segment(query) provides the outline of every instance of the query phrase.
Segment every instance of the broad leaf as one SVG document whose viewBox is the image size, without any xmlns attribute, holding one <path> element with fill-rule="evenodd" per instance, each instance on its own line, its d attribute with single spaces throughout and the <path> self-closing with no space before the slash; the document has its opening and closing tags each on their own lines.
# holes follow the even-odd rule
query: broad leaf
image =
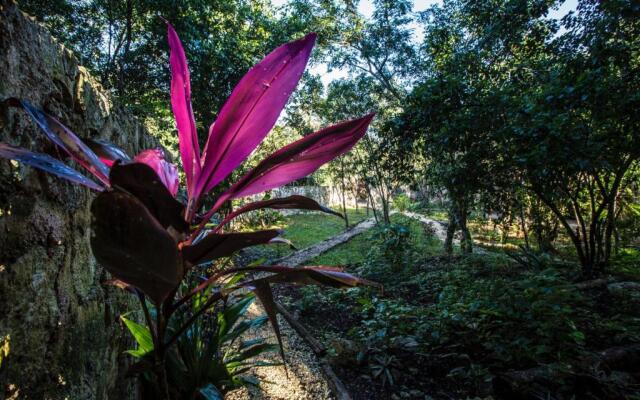
<svg viewBox="0 0 640 400">
<path fill-rule="evenodd" d="M 0 157 L 18 161 L 22 163 L 42 170 L 75 183 L 80 184 L 98 191 L 102 191 L 103 187 L 60 161 L 45 154 L 35 153 L 25 149 L 14 147 L 0 142 Z"/>
<path fill-rule="evenodd" d="M 112 186 L 122 189 L 135 196 L 148 210 L 165 229 L 171 226 L 178 232 L 185 232 L 189 227 L 183 216 L 183 205 L 173 197 L 158 175 L 147 164 L 137 163 L 122 164 L 116 163 L 112 168 L 110 174 L 110 178 Z"/>
<path fill-rule="evenodd" d="M 196 196 L 209 191 L 231 173 L 258 145 L 273 127 L 292 92 L 295 88 L 305 68 L 316 38 L 316 34 L 312 33 L 301 39 L 288 43 L 277 48 L 256 65 L 242 78 L 221 110 L 217 119 L 210 127 L 208 140 L 202 158 L 202 172 L 197 185 Z"/>
<path fill-rule="evenodd" d="M 137 287 L 157 304 L 161 303 L 173 289 L 177 287 L 183 275 L 183 268 L 178 256 L 176 242 L 163 226 L 156 220 L 142 202 L 132 195 L 116 190 L 103 192 L 93 201 L 91 209 L 93 215 L 91 245 L 95 258 L 116 278 Z"/>
<path fill-rule="evenodd" d="M 193 197 L 193 192 L 200 173 L 200 151 L 191 101 L 191 94 L 189 70 L 184 50 L 180 40 L 174 28 L 167 21 L 168 37 L 168 41 L 170 49 L 171 84 L 171 103 L 179 136 L 179 145 L 181 158 L 185 174 L 189 198 Z"/>
<path fill-rule="evenodd" d="M 66 152 L 76 161 L 105 184 L 109 186 L 108 176 L 109 172 L 108 168 L 86 144 L 70 130 L 56 119 L 45 112 L 35 107 L 26 101 L 14 99 L 8 103 L 13 106 L 22 107 L 32 119 L 37 124 L 50 140 Z"/>
<path fill-rule="evenodd" d="M 219 258 L 233 255 L 238 250 L 248 247 L 261 244 L 267 244 L 281 233 L 279 230 L 263 230 L 265 231 L 226 233 L 224 234 L 210 233 L 201 240 L 192 245 L 183 247 L 182 252 L 183 259 L 194 265 L 196 265 Z"/>
<path fill-rule="evenodd" d="M 364 135 L 375 114 L 370 114 L 361 118 L 340 123 L 320 130 L 284 147 L 265 159 L 245 175 L 220 196 L 210 211 L 203 218 L 207 221 L 215 211 L 227 200 L 258 193 L 281 186 L 306 176 L 317 170 L 321 166 L 351 149 Z"/>
<path fill-rule="evenodd" d="M 84 139 L 84 141 L 87 145 L 100 159 L 104 164 L 110 167 L 114 164 L 114 162 L 119 160 L 123 162 L 131 161 L 131 159 L 125 151 L 117 146 L 107 141 L 99 139 Z"/>
<path fill-rule="evenodd" d="M 241 214 L 251 211 L 267 208 L 274 209 L 300 209 L 320 211 L 336 215 L 343 218 L 341 214 L 321 205 L 314 200 L 304 196 L 296 195 L 295 195 L 284 198 L 279 198 L 261 201 L 258 201 L 247 204 L 227 215 L 223 221 L 216 227 L 216 231 L 225 225 L 234 218 Z"/>
<path fill-rule="evenodd" d="M 154 349 L 153 340 L 149 328 L 143 325 L 137 323 L 121 315 L 121 319 L 132 335 L 136 341 L 138 346 L 136 350 L 128 350 L 127 353 L 137 358 L 143 357 Z"/>
</svg>

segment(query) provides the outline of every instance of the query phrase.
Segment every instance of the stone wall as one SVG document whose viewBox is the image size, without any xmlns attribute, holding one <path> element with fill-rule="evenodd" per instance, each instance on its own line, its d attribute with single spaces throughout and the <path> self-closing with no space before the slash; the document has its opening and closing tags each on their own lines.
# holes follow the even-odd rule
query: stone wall
<svg viewBox="0 0 640 400">
<path fill-rule="evenodd" d="M 128 358 L 121 352 L 130 344 L 118 318 L 119 313 L 136 308 L 124 294 L 101 285 L 108 275 L 93 259 L 89 244 L 90 202 L 93 195 L 88 190 L 22 165 L 2 160 L 0 164 L 0 343 L 9 336 L 9 354 L 0 367 L 0 398 L 39 399 L 126 399 L 135 397 L 131 381 L 122 379 Z M 11 0 L 0 0 L 0 101 L 8 97 L 23 98 L 55 115 L 81 137 L 103 138 L 121 145 L 132 154 L 156 144 L 132 115 L 112 107 L 107 95 L 70 52 L 52 38 L 47 30 L 19 11 Z M 10 109 L 0 104 L 0 141 L 55 155 L 59 154 L 22 110 Z"/>
</svg>

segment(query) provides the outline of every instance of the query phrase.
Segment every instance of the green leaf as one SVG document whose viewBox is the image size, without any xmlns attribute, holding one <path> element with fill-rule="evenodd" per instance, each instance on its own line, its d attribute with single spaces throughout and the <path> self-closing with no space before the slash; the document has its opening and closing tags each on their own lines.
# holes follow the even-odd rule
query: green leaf
<svg viewBox="0 0 640 400">
<path fill-rule="evenodd" d="M 141 358 L 150 352 L 152 352 L 154 348 L 153 341 L 151 334 L 147 326 L 142 325 L 130 320 L 123 316 L 120 316 L 121 320 L 123 321 L 138 344 L 138 348 L 134 350 L 128 350 L 125 352 L 137 358 Z"/>
<path fill-rule="evenodd" d="M 244 333 L 248 330 L 252 328 L 256 329 L 262 326 L 267 322 L 268 318 L 265 316 L 261 316 L 251 320 L 244 320 L 240 322 L 228 333 L 221 338 L 221 343 L 233 342 Z"/>
<path fill-rule="evenodd" d="M 248 308 L 254 300 L 254 296 L 248 295 L 243 298 L 224 310 L 224 312 L 218 314 L 219 337 L 223 338 L 233 327 L 240 318 L 242 316 L 243 316 Z"/>
</svg>

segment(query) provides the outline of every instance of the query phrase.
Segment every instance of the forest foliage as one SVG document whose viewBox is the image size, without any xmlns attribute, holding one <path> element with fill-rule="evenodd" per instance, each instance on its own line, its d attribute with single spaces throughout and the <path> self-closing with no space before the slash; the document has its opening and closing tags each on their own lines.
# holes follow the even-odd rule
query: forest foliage
<svg viewBox="0 0 640 400">
<path fill-rule="evenodd" d="M 535 387 L 528 397 L 571 398 L 579 387 L 597 398 L 630 393 L 619 376 L 593 376 L 585 361 L 606 347 L 637 343 L 637 314 L 630 302 L 597 291 L 576 291 L 573 281 L 618 274 L 636 280 L 640 224 L 640 4 L 631 0 L 579 0 L 575 9 L 558 19 L 551 16 L 565 1 L 557 0 L 442 0 L 417 13 L 411 0 L 373 0 L 371 16 L 360 15 L 356 1 L 323 0 L 257 1 L 39 0 L 22 0 L 20 7 L 40 20 L 71 49 L 113 95 L 114 101 L 141 117 L 175 158 L 179 153 L 169 101 L 168 58 L 162 16 L 172 22 L 181 35 L 191 72 L 193 108 L 199 145 L 203 145 L 210 129 L 200 121 L 214 121 L 232 90 L 247 70 L 277 45 L 316 31 L 319 40 L 310 64 L 272 134 L 241 166 L 201 201 L 207 206 L 234 181 L 277 149 L 324 126 L 376 111 L 369 133 L 350 151 L 299 183 L 329 184 L 340 190 L 346 226 L 364 217 L 347 208 L 348 195 L 372 207 L 372 216 L 383 223 L 367 235 L 315 260 L 330 263 L 354 252 L 353 270 L 370 279 L 384 282 L 397 298 L 373 295 L 368 288 L 319 295 L 312 288 L 293 293 L 291 302 L 311 324 L 337 335 L 342 332 L 359 344 L 351 362 L 368 366 L 380 387 L 417 383 L 397 372 L 417 367 L 398 363 L 411 359 L 417 348 L 403 348 L 395 342 L 418 337 L 421 361 L 430 364 L 436 380 L 445 375 L 457 395 L 483 395 L 514 369 L 526 371 L 544 366 L 554 371 L 543 389 Z M 446 219 L 447 234 L 443 244 L 433 239 L 433 233 L 392 214 L 392 210 L 419 210 Z M 491 238 L 513 249 L 507 257 L 471 255 L 498 226 L 502 237 Z M 343 325 L 325 327 L 320 317 L 339 313 L 355 315 Z M 322 68 L 338 72 L 340 77 L 324 85 Z M 308 230 L 295 228 L 292 237 L 305 234 L 304 244 L 314 239 Z M 433 250 L 440 246 L 448 258 Z"/>
</svg>

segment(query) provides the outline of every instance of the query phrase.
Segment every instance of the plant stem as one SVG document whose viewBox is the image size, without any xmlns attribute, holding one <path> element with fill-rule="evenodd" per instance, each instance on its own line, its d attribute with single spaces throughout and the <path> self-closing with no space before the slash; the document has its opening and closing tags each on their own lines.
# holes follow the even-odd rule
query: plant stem
<svg viewBox="0 0 640 400">
<path fill-rule="evenodd" d="M 161 399 L 168 400 L 170 399 L 166 371 L 165 358 L 166 352 L 166 348 L 164 344 L 165 321 L 164 318 L 161 305 L 156 305 L 157 329 L 157 346 L 154 351 L 156 360 L 156 374 L 161 394 Z"/>
</svg>

